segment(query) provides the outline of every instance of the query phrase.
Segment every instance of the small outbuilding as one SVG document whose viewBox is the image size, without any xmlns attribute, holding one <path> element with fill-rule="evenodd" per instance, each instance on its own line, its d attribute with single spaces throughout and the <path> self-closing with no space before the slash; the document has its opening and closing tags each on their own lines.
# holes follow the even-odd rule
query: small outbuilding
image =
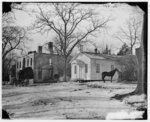
<svg viewBox="0 0 150 122">
<path fill-rule="evenodd" d="M 116 67 L 118 70 L 122 67 L 118 64 L 117 60 L 117 56 L 108 55 L 104 54 L 96 53 L 86 52 L 82 52 L 73 57 L 71 61 L 70 60 L 71 66 L 71 80 L 94 80 L 102 80 L 102 72 L 108 72 L 114 70 Z M 118 78 L 118 73 L 116 72 L 113 78 L 113 80 L 117 80 Z M 110 80 L 110 77 L 107 77 L 104 79 L 109 80 Z"/>
</svg>

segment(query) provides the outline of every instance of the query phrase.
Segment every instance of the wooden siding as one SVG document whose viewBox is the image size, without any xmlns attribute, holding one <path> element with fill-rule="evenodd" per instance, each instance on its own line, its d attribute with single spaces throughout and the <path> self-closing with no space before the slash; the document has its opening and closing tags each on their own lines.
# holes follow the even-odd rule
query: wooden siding
<svg viewBox="0 0 150 122">
<path fill-rule="evenodd" d="M 102 72 L 106 71 L 108 72 L 112 70 L 112 67 L 120 69 L 120 66 L 114 61 L 107 59 L 101 58 L 103 59 L 96 59 L 90 58 L 83 54 L 79 54 L 81 55 L 77 55 L 79 56 L 71 62 L 71 78 L 72 80 L 77 79 L 92 80 L 102 80 L 102 76 L 101 78 Z M 82 61 L 86 64 L 87 64 L 88 68 L 88 72 L 86 74 L 85 71 L 85 66 L 81 68 L 77 63 L 77 60 L 81 60 Z M 113 78 L 113 80 L 117 80 L 118 78 L 118 73 L 116 72 Z M 75 75 L 74 71 L 74 67 L 77 66 L 77 72 Z M 99 66 L 98 72 L 96 72 L 96 66 Z M 110 80 L 110 77 L 107 77 L 104 79 L 109 80 Z"/>
<path fill-rule="evenodd" d="M 101 78 L 102 72 L 107 71 L 107 72 L 111 71 L 111 65 L 114 65 L 114 68 L 119 68 L 119 67 L 116 63 L 116 62 L 109 60 L 98 60 L 92 59 L 91 62 L 91 79 L 94 80 L 102 80 L 102 76 Z M 100 68 L 100 72 L 98 73 L 96 73 L 96 64 L 99 64 Z M 113 78 L 113 80 L 117 80 L 118 76 L 117 72 L 116 72 Z M 109 77 L 104 78 L 108 80 L 111 78 Z"/>
<path fill-rule="evenodd" d="M 72 80 L 79 79 L 90 80 L 91 78 L 91 74 L 90 76 L 91 73 L 90 60 L 87 56 L 83 55 L 79 55 L 81 56 L 78 56 L 75 60 L 71 62 L 71 78 Z M 77 64 L 77 60 L 81 60 L 82 61 L 86 64 L 87 64 L 87 74 L 85 71 L 85 65 L 83 66 L 82 67 Z M 75 75 L 74 71 L 74 68 L 76 65 L 77 69 L 77 73 Z"/>
</svg>

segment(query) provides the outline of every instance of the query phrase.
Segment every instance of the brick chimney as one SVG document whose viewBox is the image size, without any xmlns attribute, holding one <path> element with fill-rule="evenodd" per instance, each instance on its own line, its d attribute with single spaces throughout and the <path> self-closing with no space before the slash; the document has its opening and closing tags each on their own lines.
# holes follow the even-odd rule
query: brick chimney
<svg viewBox="0 0 150 122">
<path fill-rule="evenodd" d="M 29 51 L 28 54 L 36 53 L 36 51 Z"/>
<path fill-rule="evenodd" d="M 95 54 L 99 53 L 98 52 L 97 48 L 95 48 Z"/>
<path fill-rule="evenodd" d="M 38 53 L 42 53 L 42 46 L 38 46 Z"/>
<path fill-rule="evenodd" d="M 50 54 L 53 54 L 53 42 L 49 42 L 48 45 L 48 49 L 49 47 Z"/>
<path fill-rule="evenodd" d="M 33 51 L 29 51 L 28 54 L 31 54 L 32 52 Z"/>
</svg>

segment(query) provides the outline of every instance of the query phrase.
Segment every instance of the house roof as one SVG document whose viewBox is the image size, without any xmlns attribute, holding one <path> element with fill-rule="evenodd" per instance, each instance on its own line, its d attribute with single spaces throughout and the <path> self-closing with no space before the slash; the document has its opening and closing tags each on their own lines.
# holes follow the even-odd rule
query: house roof
<svg viewBox="0 0 150 122">
<path fill-rule="evenodd" d="M 35 52 L 27 54 L 26 54 L 19 57 L 17 58 L 21 58 L 31 55 L 42 55 L 55 56 L 61 56 L 58 54 L 54 54 L 56 53 L 51 54 L 49 53 L 39 53 L 37 52 L 33 53 Z"/>
<path fill-rule="evenodd" d="M 114 61 L 117 61 L 117 59 L 123 56 L 109 55 L 97 53 L 87 52 L 83 52 L 81 53 L 80 53 L 73 57 L 71 61 L 69 62 L 71 62 L 76 59 L 79 55 L 83 54 L 90 58 L 91 59 L 103 60 L 106 59 Z"/>
<path fill-rule="evenodd" d="M 86 56 L 92 59 L 102 59 L 100 60 L 106 59 L 102 56 L 93 54 L 84 53 Z"/>
<path fill-rule="evenodd" d="M 71 62 L 77 58 L 81 53 L 79 53 L 74 56 L 73 57 L 70 61 Z"/>
</svg>

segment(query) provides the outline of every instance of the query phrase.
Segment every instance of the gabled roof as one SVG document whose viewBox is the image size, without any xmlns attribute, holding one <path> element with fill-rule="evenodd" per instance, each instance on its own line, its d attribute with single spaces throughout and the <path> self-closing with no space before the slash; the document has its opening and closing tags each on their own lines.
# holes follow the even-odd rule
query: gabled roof
<svg viewBox="0 0 150 122">
<path fill-rule="evenodd" d="M 90 54 L 86 53 L 85 54 L 86 56 L 92 59 L 101 59 L 101 60 L 105 59 L 103 56 Z"/>
<path fill-rule="evenodd" d="M 83 53 L 79 53 L 75 55 L 70 61 L 70 63 L 74 60 L 80 55 Z"/>
<path fill-rule="evenodd" d="M 109 59 L 107 60 L 117 61 L 118 57 L 119 58 L 123 56 L 109 55 L 97 53 L 87 52 L 81 52 L 83 53 L 79 53 L 75 56 L 74 56 L 70 62 L 70 63 L 74 60 L 80 55 L 83 54 L 90 58 L 91 59 L 104 60 Z"/>
</svg>

